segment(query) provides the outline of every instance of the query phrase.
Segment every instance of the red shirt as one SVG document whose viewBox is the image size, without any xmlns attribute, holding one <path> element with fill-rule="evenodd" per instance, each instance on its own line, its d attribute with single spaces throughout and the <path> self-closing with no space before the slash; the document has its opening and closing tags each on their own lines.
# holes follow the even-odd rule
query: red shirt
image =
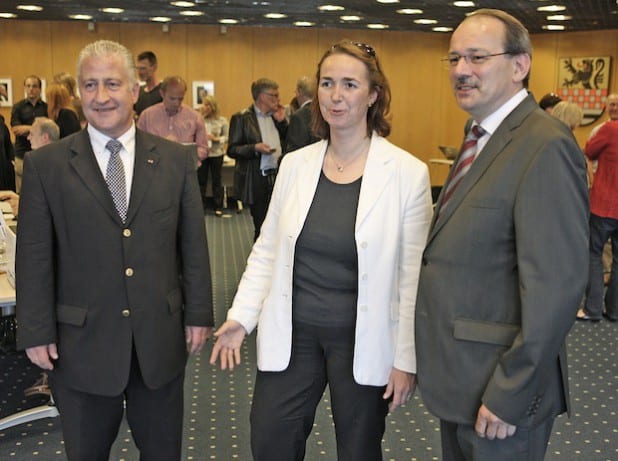
<svg viewBox="0 0 618 461">
<path fill-rule="evenodd" d="M 610 120 L 603 125 L 596 134 L 587 143 L 585 149 L 585 155 L 592 160 L 598 160 L 598 164 L 597 171 L 594 177 L 590 198 L 590 207 L 591 213 L 600 217 L 604 217 L 618 219 L 618 120 Z"/>
</svg>

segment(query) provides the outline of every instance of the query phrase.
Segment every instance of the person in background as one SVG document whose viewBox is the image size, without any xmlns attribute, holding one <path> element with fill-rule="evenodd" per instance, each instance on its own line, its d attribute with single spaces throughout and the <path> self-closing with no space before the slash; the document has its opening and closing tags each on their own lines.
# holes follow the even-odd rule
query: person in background
<svg viewBox="0 0 618 461">
<path fill-rule="evenodd" d="M 198 169 L 198 179 L 200 186 L 203 201 L 205 206 L 206 192 L 209 172 L 212 179 L 212 187 L 215 215 L 220 218 L 223 213 L 223 194 L 224 194 L 221 175 L 226 143 L 228 138 L 228 133 L 229 129 L 227 119 L 219 114 L 218 104 L 214 97 L 206 94 L 203 98 L 199 111 L 204 119 L 209 145 L 209 155 L 202 163 Z"/>
<path fill-rule="evenodd" d="M 5 122 L 4 118 L 0 113 L 0 189 L 5 189 L 14 191 L 16 187 L 15 183 L 14 154 L 14 148 L 11 139 L 10 132 Z"/>
<path fill-rule="evenodd" d="M 612 322 L 618 321 L 618 196 L 616 192 L 616 186 L 618 182 L 618 120 L 609 119 L 587 143 L 584 152 L 589 159 L 598 161 L 597 169 L 590 194 L 590 239 L 589 276 L 584 307 L 577 312 L 577 320 L 599 321 L 603 315 Z M 607 292 L 603 295 L 604 286 L 602 257 L 604 245 L 610 238 L 613 257 L 608 282 Z"/>
<path fill-rule="evenodd" d="M 552 114 L 553 109 L 558 103 L 563 100 L 557 95 L 553 93 L 548 93 L 541 98 L 539 102 L 539 107 L 550 114 Z"/>
<path fill-rule="evenodd" d="M 74 107 L 72 103 L 71 97 L 68 91 L 64 85 L 57 83 L 51 83 L 46 90 L 49 118 L 53 120 L 58 125 L 60 138 L 63 138 L 81 130 L 81 125 Z"/>
<path fill-rule="evenodd" d="M 86 125 L 86 121 L 85 116 L 83 112 L 81 101 L 78 94 L 77 89 L 77 83 L 74 77 L 66 72 L 62 72 L 57 74 L 53 78 L 53 82 L 61 84 L 66 88 L 69 93 L 71 98 L 71 102 L 77 114 L 81 126 L 83 129 Z"/>
<path fill-rule="evenodd" d="M 160 82 L 157 76 L 158 63 L 156 55 L 151 51 L 144 51 L 137 56 L 137 69 L 139 80 L 145 83 L 140 87 L 138 99 L 134 106 L 135 113 L 138 117 L 145 109 L 158 103 L 162 102 L 163 98 L 161 93 Z"/>
<path fill-rule="evenodd" d="M 269 210 L 260 235 L 253 248 L 226 322 L 218 329 L 210 363 L 220 360 L 223 369 L 240 364 L 240 348 L 245 336 L 258 326 L 257 352 L 258 368 L 251 412 L 251 444 L 254 461 L 303 460 L 306 440 L 312 430 L 316 407 L 329 385 L 339 461 L 382 461 L 381 445 L 386 414 L 408 401 L 415 387 L 416 364 L 413 328 L 416 292 L 422 252 L 432 214 L 428 168 L 423 162 L 384 139 L 389 133 L 390 86 L 371 45 L 343 40 L 328 49 L 317 66 L 318 89 L 312 105 L 314 130 L 323 140 L 289 154 L 283 159 Z"/>
<path fill-rule="evenodd" d="M 0 190 L 0 201 L 6 201 L 9 203 L 12 212 L 15 218 L 18 216 L 19 204 L 19 195 L 14 192 L 15 191 L 9 190 Z"/>
<path fill-rule="evenodd" d="M 566 101 L 561 101 L 555 105 L 551 114 L 551 115 L 560 120 L 568 126 L 571 131 L 574 131 L 581 124 L 583 117 L 583 111 L 580 106 L 575 103 L 570 102 Z"/>
<path fill-rule="evenodd" d="M 285 153 L 295 150 L 320 140 L 311 132 L 311 101 L 315 92 L 314 85 L 307 77 L 302 77 L 297 81 L 296 90 L 296 99 L 300 106 L 291 116 L 286 137 L 286 142 Z"/>
<path fill-rule="evenodd" d="M 15 173 L 16 191 L 20 192 L 23 167 L 23 158 L 25 153 L 31 150 L 31 146 L 27 139 L 30 128 L 35 118 L 40 116 L 47 117 L 47 104 L 41 100 L 41 80 L 38 76 L 32 75 L 24 79 L 24 90 L 26 94 L 26 98 L 20 101 L 13 106 L 11 114 L 11 125 L 13 133 L 15 137 L 15 156 L 14 165 Z"/>
<path fill-rule="evenodd" d="M 480 9 L 467 16 L 452 34 L 447 58 L 450 83 L 458 106 L 475 119 L 438 201 L 421 266 L 416 312 L 416 343 L 419 387 L 428 410 L 440 418 L 443 461 L 541 461 L 544 457 L 556 415 L 569 410 L 569 399 L 565 339 L 572 326 L 585 287 L 588 238 L 588 199 L 585 162 L 569 128 L 539 108 L 527 89 L 533 52 L 528 31 L 516 18 L 501 10 Z"/>
<path fill-rule="evenodd" d="M 234 176 L 235 197 L 250 206 L 254 227 L 254 241 L 258 238 L 268 208 L 279 163 L 285 141 L 288 126 L 285 116 L 285 108 L 280 104 L 278 83 L 266 78 L 261 78 L 251 84 L 251 92 L 254 103 L 243 111 L 235 114 L 231 117 L 227 155 L 236 160 Z"/>
<path fill-rule="evenodd" d="M 188 354 L 199 353 L 209 336 L 213 322 L 211 282 L 203 213 L 194 166 L 195 146 L 182 146 L 134 128 L 133 107 L 139 91 L 132 54 L 119 43 L 103 40 L 86 45 L 78 55 L 78 79 L 88 128 L 25 155 L 16 256 L 17 344 L 35 365 L 50 372 L 51 387 L 61 415 L 64 446 L 69 461 L 107 460 L 125 411 L 131 432 L 142 459 L 152 461 L 180 461 L 182 441 L 184 371 Z"/>
<path fill-rule="evenodd" d="M 46 117 L 37 117 L 32 125 L 28 136 L 28 140 L 30 143 L 33 150 L 37 149 L 60 139 L 60 130 L 57 124 L 52 120 Z"/>
<path fill-rule="evenodd" d="M 206 129 L 203 121 L 198 112 L 183 103 L 187 88 L 186 82 L 180 76 L 172 76 L 164 78 L 160 88 L 163 101 L 145 109 L 138 120 L 137 127 L 143 130 L 169 140 L 185 144 L 195 144 L 197 148 L 197 161 L 204 160 L 208 154 L 208 143 Z"/>
</svg>

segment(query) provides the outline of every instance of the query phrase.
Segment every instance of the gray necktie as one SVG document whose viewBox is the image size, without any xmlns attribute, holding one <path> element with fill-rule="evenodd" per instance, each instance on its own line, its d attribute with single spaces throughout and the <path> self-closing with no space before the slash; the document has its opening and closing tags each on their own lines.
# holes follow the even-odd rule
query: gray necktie
<svg viewBox="0 0 618 461">
<path fill-rule="evenodd" d="M 124 169 L 123 164 L 120 158 L 119 153 L 123 146 L 117 139 L 110 139 L 106 145 L 106 149 L 110 152 L 106 173 L 106 181 L 114 203 L 115 207 L 123 222 L 126 220 L 127 208 L 126 186 Z"/>
</svg>

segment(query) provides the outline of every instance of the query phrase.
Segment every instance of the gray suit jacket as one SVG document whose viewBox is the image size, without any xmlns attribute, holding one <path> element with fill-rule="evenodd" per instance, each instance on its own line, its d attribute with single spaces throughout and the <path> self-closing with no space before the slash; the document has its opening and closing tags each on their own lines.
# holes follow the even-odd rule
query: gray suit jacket
<svg viewBox="0 0 618 461">
<path fill-rule="evenodd" d="M 440 219 L 434 217 L 422 263 L 416 312 L 416 332 L 419 384 L 425 403 L 432 412 L 444 420 L 466 424 L 474 423 L 481 402 L 506 422 L 520 426 L 533 426 L 568 409 L 567 367 L 564 340 L 571 327 L 586 284 L 588 259 L 588 203 L 584 159 L 572 135 L 565 125 L 544 113 L 529 96 L 509 114 L 490 139 L 455 192 Z"/>
<path fill-rule="evenodd" d="M 119 395 L 127 383 L 134 343 L 145 383 L 152 388 L 160 387 L 182 373 L 186 360 L 184 325 L 202 326 L 213 325 L 211 285 L 203 214 L 193 159 L 195 147 L 183 146 L 137 130 L 135 141 L 135 166 L 127 219 L 124 225 L 117 213 L 91 147 L 87 130 L 27 154 L 25 158 L 18 231 L 16 269 L 17 292 L 18 344 L 20 349 L 57 342 L 60 356 L 54 371 L 57 377 L 76 390 L 101 395 Z"/>
</svg>

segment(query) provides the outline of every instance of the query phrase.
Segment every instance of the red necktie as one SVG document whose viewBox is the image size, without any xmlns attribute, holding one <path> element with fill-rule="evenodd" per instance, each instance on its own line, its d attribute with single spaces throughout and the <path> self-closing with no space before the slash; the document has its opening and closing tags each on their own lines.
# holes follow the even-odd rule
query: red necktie
<svg viewBox="0 0 618 461">
<path fill-rule="evenodd" d="M 477 140 L 487 132 L 479 125 L 474 125 L 466 137 L 462 145 L 455 169 L 447 185 L 441 205 L 439 213 L 440 215 L 446 207 L 455 190 L 465 175 L 469 170 L 474 160 L 477 153 Z"/>
</svg>

